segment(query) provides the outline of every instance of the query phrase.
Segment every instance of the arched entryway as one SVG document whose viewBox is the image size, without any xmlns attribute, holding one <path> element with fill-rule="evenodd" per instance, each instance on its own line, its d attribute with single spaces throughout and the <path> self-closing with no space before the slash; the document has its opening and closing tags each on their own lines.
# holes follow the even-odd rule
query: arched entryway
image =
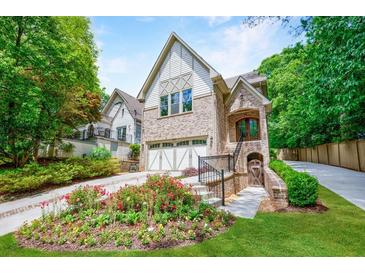
<svg viewBox="0 0 365 274">
<path fill-rule="evenodd" d="M 259 153 L 255 152 L 248 154 L 247 157 L 247 163 L 248 181 L 249 185 L 261 186 L 264 185 L 263 166 L 263 155 Z"/>
</svg>

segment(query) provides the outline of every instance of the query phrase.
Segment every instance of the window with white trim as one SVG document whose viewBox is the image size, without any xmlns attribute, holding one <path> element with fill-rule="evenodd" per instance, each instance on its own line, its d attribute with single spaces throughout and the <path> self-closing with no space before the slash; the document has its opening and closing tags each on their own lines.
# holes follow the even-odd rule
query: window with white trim
<svg viewBox="0 0 365 274">
<path fill-rule="evenodd" d="M 173 143 L 162 143 L 162 147 L 173 147 Z"/>
<path fill-rule="evenodd" d="M 152 149 L 155 149 L 160 147 L 160 144 L 152 144 L 148 146 L 150 147 L 148 148 Z"/>
<path fill-rule="evenodd" d="M 184 146 L 188 146 L 189 145 L 189 141 L 181 141 L 176 144 L 177 147 Z"/>
<path fill-rule="evenodd" d="M 207 141 L 205 140 L 192 140 L 192 144 L 195 145 L 206 145 L 207 143 Z"/>
</svg>

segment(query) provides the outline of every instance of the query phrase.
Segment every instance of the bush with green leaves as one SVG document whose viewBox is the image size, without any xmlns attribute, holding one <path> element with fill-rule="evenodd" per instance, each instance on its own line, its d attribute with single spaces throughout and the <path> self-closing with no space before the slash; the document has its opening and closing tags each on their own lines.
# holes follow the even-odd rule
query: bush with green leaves
<svg viewBox="0 0 365 274">
<path fill-rule="evenodd" d="M 101 176 L 109 176 L 120 172 L 120 165 L 117 159 L 98 160 L 87 158 L 69 158 L 69 159 L 49 164 L 45 166 L 35 163 L 31 163 L 21 168 L 5 170 L 0 173 L 0 195 L 5 195 L 17 193 L 22 193 L 36 190 L 49 185 L 63 185 L 71 183 L 74 180 L 83 180 L 89 178 Z"/>
<path fill-rule="evenodd" d="M 89 156 L 90 158 L 99 160 L 103 160 L 110 159 L 112 155 L 111 156 L 111 152 L 107 149 L 103 147 L 97 147 L 93 149 Z"/>
<path fill-rule="evenodd" d="M 308 206 L 315 205 L 318 197 L 318 180 L 314 177 L 304 172 L 299 172 L 294 170 L 283 162 L 279 160 L 275 160 L 270 162 L 270 168 L 274 170 L 284 181 L 287 185 L 288 191 L 288 195 L 289 203 L 295 206 L 303 207 Z"/>
<path fill-rule="evenodd" d="M 130 144 L 129 147 L 131 151 L 131 158 L 134 159 L 138 159 L 138 158 L 140 154 L 140 144 Z"/>
</svg>

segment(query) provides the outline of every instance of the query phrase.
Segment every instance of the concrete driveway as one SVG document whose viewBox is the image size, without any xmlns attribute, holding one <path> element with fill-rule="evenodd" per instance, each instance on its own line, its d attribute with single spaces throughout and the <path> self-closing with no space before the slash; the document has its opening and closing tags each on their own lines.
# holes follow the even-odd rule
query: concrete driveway
<svg viewBox="0 0 365 274">
<path fill-rule="evenodd" d="M 293 168 L 298 171 L 305 171 L 314 176 L 318 178 L 320 184 L 336 193 L 357 206 L 365 210 L 365 173 L 337 167 L 328 165 L 319 164 L 307 162 L 295 161 L 284 161 Z"/>
<path fill-rule="evenodd" d="M 0 204 L 0 236 L 14 231 L 21 226 L 24 222 L 33 220 L 42 216 L 42 211 L 39 203 L 46 201 L 49 203 L 48 210 L 53 210 L 53 208 L 59 209 L 65 207 L 65 201 L 61 200 L 65 194 L 69 193 L 78 187 L 88 185 L 92 186 L 99 185 L 103 186 L 108 192 L 115 192 L 121 187 L 127 185 L 139 185 L 145 182 L 148 174 L 161 173 L 165 173 L 162 171 L 160 172 L 144 172 L 130 173 L 118 175 L 100 179 L 95 179 L 72 185 L 44 192 L 20 199 Z M 170 175 L 175 176 L 180 175 L 182 172 L 170 172 Z"/>
</svg>

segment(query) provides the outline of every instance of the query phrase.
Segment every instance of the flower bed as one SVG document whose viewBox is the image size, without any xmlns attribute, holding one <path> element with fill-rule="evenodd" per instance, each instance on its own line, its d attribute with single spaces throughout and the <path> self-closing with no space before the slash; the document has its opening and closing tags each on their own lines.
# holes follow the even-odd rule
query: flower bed
<svg viewBox="0 0 365 274">
<path fill-rule="evenodd" d="M 107 250 L 122 249 L 150 249 L 191 244 L 214 236 L 223 231 L 235 222 L 233 216 L 204 203 L 199 203 L 193 198 L 189 188 L 185 187 L 178 179 L 166 176 L 151 176 L 143 186 L 127 186 L 114 193 L 107 193 L 102 187 L 87 187 L 79 188 L 63 198 L 68 204 L 67 209 L 57 212 L 44 212 L 42 218 L 35 220 L 29 224 L 24 224 L 16 234 L 18 242 L 21 246 L 53 250 L 99 249 Z M 43 204 L 44 210 L 48 206 Z"/>
</svg>

